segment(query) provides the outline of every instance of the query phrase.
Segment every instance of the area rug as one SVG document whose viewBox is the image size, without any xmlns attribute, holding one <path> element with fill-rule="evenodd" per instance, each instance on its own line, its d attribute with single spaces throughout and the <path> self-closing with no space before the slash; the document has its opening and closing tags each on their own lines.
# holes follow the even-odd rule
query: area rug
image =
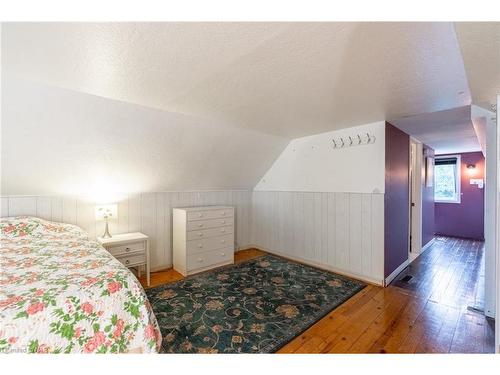
<svg viewBox="0 0 500 375">
<path fill-rule="evenodd" d="M 163 336 L 162 348 L 164 353 L 268 353 L 276 351 L 328 313 L 365 287 L 363 283 L 328 272 L 273 256 L 266 255 L 256 259 L 202 273 L 182 280 L 146 290 L 150 302 L 159 324 Z"/>
</svg>

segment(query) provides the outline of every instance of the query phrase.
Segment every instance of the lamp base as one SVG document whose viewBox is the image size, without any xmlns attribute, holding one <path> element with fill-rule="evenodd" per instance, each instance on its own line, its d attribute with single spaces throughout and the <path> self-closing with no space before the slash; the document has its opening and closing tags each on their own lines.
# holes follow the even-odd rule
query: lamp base
<svg viewBox="0 0 500 375">
<path fill-rule="evenodd" d="M 112 236 L 109 232 L 108 222 L 106 219 L 105 227 L 105 231 L 102 237 L 103 238 L 112 238 Z"/>
</svg>

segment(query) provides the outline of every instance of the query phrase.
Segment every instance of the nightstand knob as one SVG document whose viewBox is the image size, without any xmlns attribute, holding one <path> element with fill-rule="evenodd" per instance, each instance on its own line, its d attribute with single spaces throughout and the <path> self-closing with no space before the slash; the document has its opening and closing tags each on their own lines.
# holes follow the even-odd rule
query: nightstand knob
<svg viewBox="0 0 500 375">
<path fill-rule="evenodd" d="M 226 242 L 224 238 L 223 240 L 222 238 L 221 243 L 225 243 Z"/>
<path fill-rule="evenodd" d="M 128 247 L 126 248 L 125 249 L 126 252 L 128 252 L 132 250 Z"/>
<path fill-rule="evenodd" d="M 225 256 L 225 253 L 221 253 L 221 256 Z"/>
<path fill-rule="evenodd" d="M 221 223 L 224 224 L 225 224 L 225 220 L 222 220 Z"/>
<path fill-rule="evenodd" d="M 126 264 L 128 265 L 130 262 L 129 260 L 126 260 L 125 263 Z"/>
<path fill-rule="evenodd" d="M 201 244 L 202 243 L 198 244 L 198 248 L 202 248 L 204 246 Z"/>
<path fill-rule="evenodd" d="M 220 214 L 223 216 L 225 216 L 225 211 L 224 211 Z"/>
<path fill-rule="evenodd" d="M 225 233 L 225 229 L 221 229 L 221 232 L 224 233 Z"/>
<path fill-rule="evenodd" d="M 197 262 L 198 261 L 199 262 L 203 262 L 203 259 L 202 258 L 198 258 Z"/>
<path fill-rule="evenodd" d="M 198 236 L 201 236 L 199 237 L 203 236 L 203 233 L 199 232 L 201 233 L 198 233 Z"/>
<path fill-rule="evenodd" d="M 204 215 L 202 213 L 198 213 L 198 217 L 202 217 Z"/>
<path fill-rule="evenodd" d="M 203 227 L 203 225 L 204 224 L 200 223 L 199 222 L 198 227 Z"/>
</svg>

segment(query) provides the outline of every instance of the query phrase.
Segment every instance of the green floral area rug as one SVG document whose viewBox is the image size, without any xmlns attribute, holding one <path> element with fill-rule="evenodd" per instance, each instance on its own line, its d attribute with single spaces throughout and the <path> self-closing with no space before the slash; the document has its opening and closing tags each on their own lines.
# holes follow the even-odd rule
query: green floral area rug
<svg viewBox="0 0 500 375">
<path fill-rule="evenodd" d="M 146 290 L 150 302 L 159 324 L 163 336 L 162 348 L 165 353 L 268 353 L 276 351 L 317 321 L 365 287 L 363 283 L 331 273 L 273 256 L 267 255 L 256 259 L 210 271 L 175 282 Z"/>
</svg>

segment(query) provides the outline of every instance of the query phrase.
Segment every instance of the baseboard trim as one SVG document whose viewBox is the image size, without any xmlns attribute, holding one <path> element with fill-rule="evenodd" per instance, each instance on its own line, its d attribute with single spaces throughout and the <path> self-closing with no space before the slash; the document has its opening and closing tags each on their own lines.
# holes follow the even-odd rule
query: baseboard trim
<svg viewBox="0 0 500 375">
<path fill-rule="evenodd" d="M 413 258 L 410 257 L 410 259 L 409 263 L 411 263 L 414 261 L 422 254 L 428 249 L 431 247 L 434 242 L 435 242 L 436 238 L 432 238 L 427 244 L 423 246 L 419 252 L 414 254 Z"/>
<path fill-rule="evenodd" d="M 420 251 L 419 255 L 423 253 L 426 250 L 435 242 L 436 238 L 432 238 L 426 245 L 424 245 Z"/>
<path fill-rule="evenodd" d="M 390 284 L 409 264 L 409 259 L 408 259 L 404 262 L 391 273 L 385 280 L 384 286 L 386 286 Z"/>
<path fill-rule="evenodd" d="M 359 280 L 367 283 L 373 285 L 379 286 L 383 286 L 385 281 L 367 277 L 366 276 L 348 272 L 325 264 L 312 261 L 303 258 L 290 255 L 282 252 L 269 249 L 265 248 L 261 246 L 253 245 L 249 245 L 247 249 L 254 248 L 271 254 L 279 256 L 286 259 L 307 265 L 320 269 L 327 271 L 336 273 L 340 275 Z"/>
</svg>

